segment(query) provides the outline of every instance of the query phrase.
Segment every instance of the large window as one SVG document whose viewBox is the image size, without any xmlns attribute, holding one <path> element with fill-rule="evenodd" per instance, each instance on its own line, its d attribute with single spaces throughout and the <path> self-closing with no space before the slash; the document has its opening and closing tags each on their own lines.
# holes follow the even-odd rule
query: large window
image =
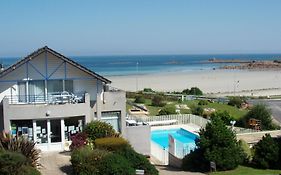
<svg viewBox="0 0 281 175">
<path fill-rule="evenodd" d="M 65 80 L 65 91 L 73 93 L 73 80 Z"/>
<path fill-rule="evenodd" d="M 115 112 L 102 112 L 101 120 L 112 125 L 114 129 L 118 132 L 120 132 L 121 128 L 121 112 L 119 111 Z"/>
<path fill-rule="evenodd" d="M 13 136 L 20 136 L 25 138 L 31 141 L 33 140 L 33 127 L 32 120 L 11 120 L 11 132 Z"/>
<path fill-rule="evenodd" d="M 63 81 L 61 80 L 49 80 L 47 83 L 48 93 L 62 92 L 63 90 Z"/>
<path fill-rule="evenodd" d="M 36 81 L 29 81 L 28 85 L 29 95 L 29 102 L 36 102 L 45 101 L 45 85 L 44 80 L 38 80 Z"/>
<path fill-rule="evenodd" d="M 19 102 L 26 102 L 27 99 L 26 94 L 26 82 L 18 82 L 18 98 Z"/>
<path fill-rule="evenodd" d="M 65 127 L 64 129 L 65 133 L 65 139 L 66 141 L 70 141 L 71 140 L 71 136 L 74 135 L 79 132 L 83 132 L 82 131 L 85 121 L 85 117 L 72 117 L 70 118 L 66 118 L 64 119 Z"/>
</svg>

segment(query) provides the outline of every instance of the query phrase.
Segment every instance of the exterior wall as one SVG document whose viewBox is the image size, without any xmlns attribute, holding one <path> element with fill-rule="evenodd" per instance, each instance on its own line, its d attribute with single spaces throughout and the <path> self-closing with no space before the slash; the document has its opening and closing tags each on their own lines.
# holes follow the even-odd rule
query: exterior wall
<svg viewBox="0 0 281 175">
<path fill-rule="evenodd" d="M 126 138 L 126 128 L 125 130 L 126 122 L 126 93 L 123 91 L 110 91 L 108 92 L 103 92 L 101 93 L 101 97 L 102 101 L 99 102 L 99 100 L 97 101 L 101 108 L 101 111 L 121 111 L 121 131 Z M 98 105 L 98 109 L 99 111 L 99 107 Z M 101 104 L 99 103 L 101 102 Z"/>
<path fill-rule="evenodd" d="M 151 151 L 151 140 L 150 142 L 151 133 L 150 126 L 148 125 L 145 125 L 141 126 L 132 126 L 126 127 L 126 134 L 127 132 L 126 138 L 137 152 L 144 155 L 149 155 L 150 157 Z"/>
<path fill-rule="evenodd" d="M 39 119 L 45 119 L 60 118 L 76 116 L 85 116 L 85 120 L 86 122 L 90 122 L 92 120 L 90 115 L 91 111 L 90 104 L 90 98 L 88 94 L 86 94 L 85 99 L 85 103 L 72 104 L 50 105 L 41 104 L 35 105 L 30 104 L 18 105 L 9 105 L 8 101 L 9 100 L 5 98 L 3 101 L 4 124 L 4 128 L 6 132 L 10 130 L 10 120 Z M 51 115 L 47 116 L 46 115 L 47 111 L 49 111 Z"/>
</svg>

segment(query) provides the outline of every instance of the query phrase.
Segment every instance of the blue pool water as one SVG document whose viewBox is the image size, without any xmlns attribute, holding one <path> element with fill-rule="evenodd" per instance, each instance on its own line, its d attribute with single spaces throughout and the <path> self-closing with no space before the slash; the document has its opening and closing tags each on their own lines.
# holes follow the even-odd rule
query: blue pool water
<svg viewBox="0 0 281 175">
<path fill-rule="evenodd" d="M 190 144 L 194 145 L 195 144 L 195 140 L 199 137 L 198 136 L 192 133 L 181 128 L 179 129 L 159 130 L 151 131 L 151 140 L 156 143 L 163 147 L 164 148 L 168 148 L 169 144 L 169 134 L 176 140 L 184 144 Z"/>
</svg>

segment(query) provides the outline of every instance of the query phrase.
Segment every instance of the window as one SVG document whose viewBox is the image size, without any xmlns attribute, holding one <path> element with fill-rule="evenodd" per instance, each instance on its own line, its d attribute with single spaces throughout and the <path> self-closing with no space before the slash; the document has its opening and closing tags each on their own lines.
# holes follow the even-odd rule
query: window
<svg viewBox="0 0 281 175">
<path fill-rule="evenodd" d="M 67 141 L 71 141 L 71 136 L 74 135 L 79 132 L 82 132 L 82 130 L 85 122 L 84 118 L 86 117 L 72 117 L 70 118 L 66 118 L 64 119 L 65 127 L 64 129 L 65 133 L 65 140 Z"/>
<path fill-rule="evenodd" d="M 11 132 L 13 136 L 21 136 L 31 141 L 33 140 L 33 127 L 32 120 L 11 120 Z"/>
<path fill-rule="evenodd" d="M 65 80 L 65 91 L 73 93 L 73 80 Z"/>
<path fill-rule="evenodd" d="M 29 95 L 29 101 L 32 102 L 38 102 L 45 101 L 45 84 L 44 80 L 38 80 L 34 81 L 29 81 L 28 85 Z"/>
<path fill-rule="evenodd" d="M 27 98 L 26 97 L 26 82 L 18 82 L 18 93 L 19 99 L 18 97 L 19 102 L 26 102 Z"/>
<path fill-rule="evenodd" d="M 61 80 L 51 80 L 47 82 L 48 93 L 62 92 L 63 90 L 63 81 Z"/>
<path fill-rule="evenodd" d="M 120 125 L 121 127 L 121 119 L 120 121 L 121 116 L 121 112 L 119 111 L 117 112 L 102 112 L 101 120 L 107 123 L 112 125 L 114 129 L 118 132 L 120 132 L 121 128 Z"/>
</svg>

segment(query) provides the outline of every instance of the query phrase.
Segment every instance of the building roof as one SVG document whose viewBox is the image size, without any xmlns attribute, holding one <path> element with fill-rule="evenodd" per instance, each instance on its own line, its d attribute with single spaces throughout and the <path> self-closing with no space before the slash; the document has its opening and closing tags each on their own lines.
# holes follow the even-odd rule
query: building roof
<svg viewBox="0 0 281 175">
<path fill-rule="evenodd" d="M 4 71 L 0 72 L 0 78 L 7 74 L 11 72 L 25 63 L 31 59 L 47 51 L 48 52 L 74 66 L 81 70 L 98 79 L 104 82 L 105 83 L 111 83 L 111 81 L 100 75 L 85 67 L 69 58 L 53 50 L 46 46 L 41 48 L 40 48 L 17 62 L 6 69 Z"/>
</svg>

